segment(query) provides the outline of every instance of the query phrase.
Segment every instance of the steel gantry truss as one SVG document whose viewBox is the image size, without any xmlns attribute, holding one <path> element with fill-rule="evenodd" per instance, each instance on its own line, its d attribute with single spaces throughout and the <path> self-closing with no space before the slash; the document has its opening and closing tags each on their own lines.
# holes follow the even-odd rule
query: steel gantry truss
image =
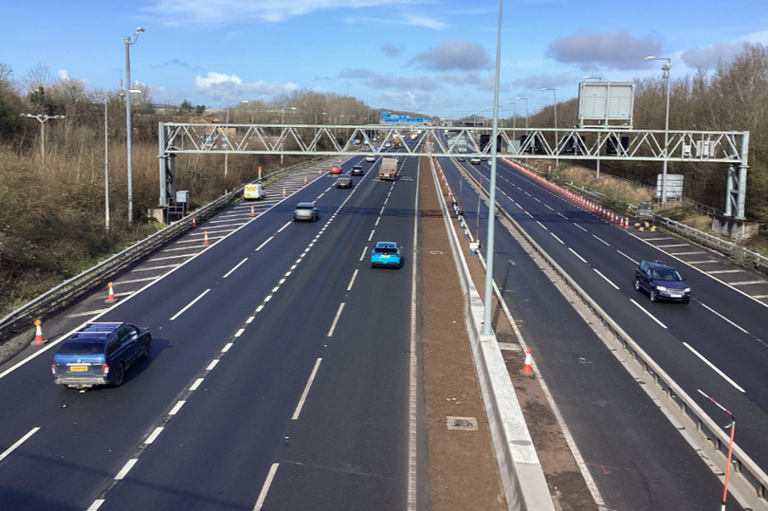
<svg viewBox="0 0 768 511">
<path fill-rule="evenodd" d="M 384 154 L 397 145 L 401 154 L 411 156 L 489 156 L 491 127 L 460 127 L 369 124 L 365 125 L 339 124 L 205 124 L 161 122 L 159 128 L 160 188 L 160 206 L 170 205 L 175 197 L 175 156 L 182 154 L 216 153 L 223 154 L 320 155 L 359 154 L 362 150 L 375 155 Z M 557 128 L 498 128 L 498 154 L 504 157 L 520 159 L 537 158 L 558 158 L 570 160 L 625 161 L 722 163 L 728 165 L 728 185 L 725 214 L 743 220 L 748 160 L 749 132 L 724 131 L 652 130 L 585 127 L 569 129 Z"/>
</svg>

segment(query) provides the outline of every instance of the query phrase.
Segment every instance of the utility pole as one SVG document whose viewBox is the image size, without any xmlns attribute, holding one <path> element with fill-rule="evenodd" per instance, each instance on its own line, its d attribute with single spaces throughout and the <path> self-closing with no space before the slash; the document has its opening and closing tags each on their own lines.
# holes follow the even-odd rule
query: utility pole
<svg viewBox="0 0 768 511">
<path fill-rule="evenodd" d="M 66 116 L 60 115 L 49 116 L 42 114 L 36 114 L 38 115 L 21 113 L 20 116 L 23 117 L 34 118 L 38 120 L 41 124 L 41 157 L 42 165 L 45 166 L 45 123 L 50 119 L 64 119 Z"/>
<path fill-rule="evenodd" d="M 138 27 L 131 41 L 131 36 L 124 36 L 125 50 L 126 84 L 125 94 L 126 100 L 126 118 L 127 140 L 127 167 L 128 181 L 127 185 L 128 189 L 128 222 L 132 224 L 133 216 L 132 174 L 131 149 L 131 92 L 130 87 L 131 83 L 130 72 L 130 49 L 136 42 L 140 33 L 146 30 L 142 27 Z"/>
</svg>

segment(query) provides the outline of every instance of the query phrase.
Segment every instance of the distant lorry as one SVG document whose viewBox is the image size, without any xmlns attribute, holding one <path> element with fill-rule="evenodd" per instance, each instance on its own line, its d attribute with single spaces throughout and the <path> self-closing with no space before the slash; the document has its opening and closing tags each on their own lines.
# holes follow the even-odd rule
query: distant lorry
<svg viewBox="0 0 768 511">
<path fill-rule="evenodd" d="M 384 157 L 381 161 L 378 176 L 380 180 L 396 180 L 398 172 L 398 161 L 396 158 L 388 157 Z"/>
</svg>

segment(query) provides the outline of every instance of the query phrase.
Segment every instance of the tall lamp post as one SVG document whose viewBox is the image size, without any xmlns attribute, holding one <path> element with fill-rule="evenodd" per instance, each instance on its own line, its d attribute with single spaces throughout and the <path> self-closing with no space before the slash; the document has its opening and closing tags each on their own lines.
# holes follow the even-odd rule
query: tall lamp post
<svg viewBox="0 0 768 511">
<path fill-rule="evenodd" d="M 131 108 L 130 87 L 131 83 L 130 70 L 130 49 L 136 42 L 140 33 L 146 30 L 142 27 L 138 27 L 132 39 L 131 36 L 124 36 L 125 50 L 126 82 L 125 94 L 126 100 L 126 118 L 127 140 L 127 150 L 128 202 L 128 222 L 132 224 L 133 212 L 132 175 L 131 150 Z"/>
<path fill-rule="evenodd" d="M 523 100 L 525 101 L 526 121 L 525 127 L 526 133 L 527 136 L 528 132 L 528 99 L 524 97 L 516 97 L 517 100 Z"/>
<path fill-rule="evenodd" d="M 20 116 L 22 117 L 35 118 L 40 122 L 41 126 L 41 157 L 42 165 L 45 166 L 45 124 L 48 120 L 55 119 L 63 119 L 66 117 L 62 115 L 55 115 L 51 116 L 42 114 L 33 114 L 21 113 Z"/>
<path fill-rule="evenodd" d="M 665 60 L 666 62 L 662 64 L 663 77 L 665 78 L 666 84 L 666 102 L 665 125 L 665 144 L 664 151 L 663 170 L 661 188 L 661 197 L 660 202 L 662 205 L 666 205 L 667 193 L 667 186 L 668 152 L 669 111 L 670 97 L 670 82 L 671 58 L 661 57 L 649 56 L 644 59 L 647 60 Z"/>
<path fill-rule="evenodd" d="M 554 115 L 555 137 L 555 147 L 554 145 L 555 153 L 555 158 L 556 168 L 559 167 L 558 148 L 559 141 L 558 132 L 557 111 L 556 88 L 543 88 L 540 90 L 544 91 L 551 90 L 554 96 Z"/>
</svg>

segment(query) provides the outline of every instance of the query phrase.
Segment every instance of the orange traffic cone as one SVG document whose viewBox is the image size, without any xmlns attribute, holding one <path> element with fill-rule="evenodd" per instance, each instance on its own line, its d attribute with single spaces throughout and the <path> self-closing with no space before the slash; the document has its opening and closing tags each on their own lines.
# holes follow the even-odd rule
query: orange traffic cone
<svg viewBox="0 0 768 511">
<path fill-rule="evenodd" d="M 318 169 L 318 176 L 321 176 L 321 169 Z"/>
<path fill-rule="evenodd" d="M 208 245 L 209 243 L 207 232 L 208 231 L 204 231 L 204 245 Z"/>
<path fill-rule="evenodd" d="M 193 214 L 192 221 L 192 227 L 195 228 L 196 226 L 196 220 L 194 215 Z"/>
<path fill-rule="evenodd" d="M 624 227 L 625 229 L 629 228 L 629 225 L 628 218 L 625 217 L 624 220 Z"/>
<path fill-rule="evenodd" d="M 106 300 L 104 301 L 107 303 L 114 303 L 116 300 L 114 293 L 113 287 L 113 283 L 109 281 L 108 286 L 108 296 Z"/>
<path fill-rule="evenodd" d="M 284 187 L 283 190 L 282 196 L 285 197 L 286 197 L 286 190 Z"/>
<path fill-rule="evenodd" d="M 255 216 L 254 207 L 255 206 L 251 206 L 251 209 L 250 216 L 253 217 Z"/>
<path fill-rule="evenodd" d="M 304 179 L 304 185 L 306 185 L 308 181 L 307 182 L 307 177 L 305 174 Z"/>
<path fill-rule="evenodd" d="M 521 371 L 521 374 L 533 377 L 534 373 L 531 366 L 532 359 L 530 349 L 530 347 L 528 347 L 524 363 L 524 367 Z"/>
<path fill-rule="evenodd" d="M 45 343 L 44 339 L 43 338 L 41 326 L 41 320 L 37 318 L 34 322 L 36 329 L 35 337 L 32 343 L 34 345 L 41 345 Z"/>
</svg>

